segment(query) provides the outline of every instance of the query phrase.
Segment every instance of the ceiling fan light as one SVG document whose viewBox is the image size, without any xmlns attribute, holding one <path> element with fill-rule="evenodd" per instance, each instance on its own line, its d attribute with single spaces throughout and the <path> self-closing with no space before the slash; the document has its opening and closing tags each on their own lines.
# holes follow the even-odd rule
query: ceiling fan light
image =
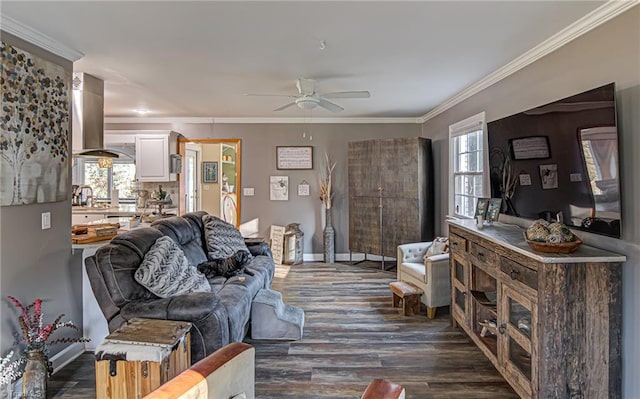
<svg viewBox="0 0 640 399">
<path fill-rule="evenodd" d="M 301 97 L 296 99 L 295 102 L 298 107 L 302 109 L 309 110 L 313 109 L 317 107 L 319 103 L 319 100 L 313 97 L 304 96 L 306 97 Z"/>
</svg>

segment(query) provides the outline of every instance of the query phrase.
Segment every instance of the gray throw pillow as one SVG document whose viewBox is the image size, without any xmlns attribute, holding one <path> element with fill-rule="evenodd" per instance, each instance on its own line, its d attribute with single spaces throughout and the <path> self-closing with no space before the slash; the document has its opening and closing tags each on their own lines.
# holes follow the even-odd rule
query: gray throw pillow
<svg viewBox="0 0 640 399">
<path fill-rule="evenodd" d="M 242 251 L 248 253 L 251 259 L 250 253 L 239 230 L 235 226 L 224 221 L 212 215 L 205 215 L 201 218 L 203 219 L 205 238 L 209 260 L 224 259 L 234 256 L 238 251 Z"/>
<path fill-rule="evenodd" d="M 210 292 L 211 288 L 205 276 L 189 263 L 181 248 L 170 238 L 165 236 L 158 239 L 145 255 L 143 260 L 134 275 L 136 281 L 160 298 L 164 298 L 196 292 Z"/>
</svg>

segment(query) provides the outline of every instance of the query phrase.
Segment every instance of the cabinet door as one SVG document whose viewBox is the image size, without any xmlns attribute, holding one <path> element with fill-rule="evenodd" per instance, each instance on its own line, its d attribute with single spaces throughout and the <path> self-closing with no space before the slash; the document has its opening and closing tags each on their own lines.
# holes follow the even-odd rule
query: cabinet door
<svg viewBox="0 0 640 399">
<path fill-rule="evenodd" d="M 450 252 L 451 272 L 452 298 L 452 302 L 451 306 L 453 319 L 463 326 L 468 326 L 469 315 L 470 311 L 469 301 L 470 301 L 468 293 L 469 289 L 469 265 L 462 255 L 456 252 Z"/>
<path fill-rule="evenodd" d="M 350 142 L 348 146 L 348 171 L 349 193 L 350 197 L 357 196 L 378 196 L 381 188 L 380 179 L 380 164 L 379 157 L 380 145 L 378 140 L 369 140 L 365 141 Z"/>
<path fill-rule="evenodd" d="M 418 189 L 421 185 L 419 179 L 421 175 L 418 167 L 421 155 L 418 146 L 419 142 L 417 138 L 403 138 L 399 139 L 390 139 L 380 140 L 380 145 L 379 170 L 383 197 L 400 197 L 418 199 Z"/>
<path fill-rule="evenodd" d="M 397 257 L 397 246 L 403 244 L 421 241 L 420 214 L 417 200 L 409 198 L 382 198 L 382 255 L 392 257 Z"/>
<path fill-rule="evenodd" d="M 138 135 L 136 138 L 136 176 L 139 181 L 143 181 L 162 182 L 170 180 L 169 167 L 169 135 Z"/>
<path fill-rule="evenodd" d="M 381 254 L 380 231 L 380 217 L 379 198 L 371 197 L 350 197 L 349 210 L 349 247 L 350 251 L 372 254 Z"/>
<path fill-rule="evenodd" d="M 530 298 L 513 288 L 501 283 L 498 314 L 499 330 L 499 359 L 505 373 L 510 376 L 511 381 L 515 382 L 514 387 L 519 394 L 524 397 L 536 397 L 535 392 L 532 392 L 532 381 L 537 381 L 537 358 L 536 347 L 532 343 L 537 341 L 536 333 L 537 315 L 536 304 Z"/>
</svg>

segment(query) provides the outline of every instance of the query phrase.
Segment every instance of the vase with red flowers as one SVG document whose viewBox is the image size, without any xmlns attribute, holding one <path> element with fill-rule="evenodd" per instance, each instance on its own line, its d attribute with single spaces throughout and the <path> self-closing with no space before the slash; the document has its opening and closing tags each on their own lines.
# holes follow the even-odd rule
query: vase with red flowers
<svg viewBox="0 0 640 399">
<path fill-rule="evenodd" d="M 45 324 L 42 308 L 42 299 L 38 298 L 28 306 L 24 306 L 19 300 L 12 296 L 8 296 L 9 301 L 19 310 L 20 314 L 18 318 L 21 333 L 17 333 L 16 337 L 19 343 L 24 343 L 26 363 L 22 379 L 22 396 L 26 398 L 39 399 L 46 399 L 48 378 L 53 370 L 48 359 L 48 346 L 63 343 L 88 342 L 89 340 L 83 337 L 62 337 L 54 339 L 50 339 L 53 333 L 63 327 L 82 332 L 72 321 L 61 321 L 65 314 L 61 314 L 51 323 Z"/>
</svg>

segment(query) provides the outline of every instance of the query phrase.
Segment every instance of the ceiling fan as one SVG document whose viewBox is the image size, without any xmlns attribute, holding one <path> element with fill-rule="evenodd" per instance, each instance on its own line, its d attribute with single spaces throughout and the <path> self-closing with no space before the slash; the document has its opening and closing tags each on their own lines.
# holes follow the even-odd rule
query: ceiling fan
<svg viewBox="0 0 640 399">
<path fill-rule="evenodd" d="M 275 109 L 274 111 L 281 111 L 295 105 L 302 109 L 310 110 L 315 108 L 320 107 L 332 112 L 339 112 L 344 110 L 344 108 L 326 99 L 340 99 L 367 98 L 371 97 L 369 91 L 349 91 L 333 92 L 321 94 L 317 93 L 317 81 L 313 79 L 302 78 L 298 78 L 296 84 L 298 91 L 298 95 L 262 94 L 245 94 L 248 96 L 268 96 L 293 98 L 294 100 L 286 104 Z"/>
</svg>

